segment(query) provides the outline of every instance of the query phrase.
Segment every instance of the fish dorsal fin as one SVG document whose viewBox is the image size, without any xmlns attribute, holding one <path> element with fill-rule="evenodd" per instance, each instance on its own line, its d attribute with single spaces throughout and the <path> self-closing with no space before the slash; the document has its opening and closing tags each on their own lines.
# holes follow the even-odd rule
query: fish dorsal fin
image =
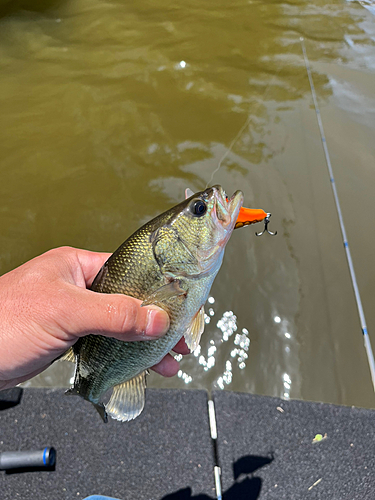
<svg viewBox="0 0 375 500">
<path fill-rule="evenodd" d="M 202 333 L 203 333 L 205 324 L 204 315 L 205 315 L 204 310 L 204 306 L 202 306 L 194 318 L 190 326 L 184 335 L 185 341 L 191 352 L 192 352 L 198 347 Z"/>
<path fill-rule="evenodd" d="M 160 287 L 155 291 L 148 295 L 142 303 L 141 306 L 154 305 L 159 305 L 164 302 L 172 298 L 177 296 L 186 295 L 187 292 L 181 288 L 179 280 L 174 280 L 169 283 Z"/>
<path fill-rule="evenodd" d="M 72 347 L 71 347 L 57 360 L 62 361 L 66 361 L 75 363 L 75 355 Z"/>
<path fill-rule="evenodd" d="M 135 419 L 143 410 L 145 402 L 146 377 L 147 371 L 144 371 L 131 379 L 115 386 L 114 387 L 111 397 L 108 403 L 105 407 L 106 412 L 114 419 L 121 421 L 129 421 Z"/>
<path fill-rule="evenodd" d="M 186 188 L 185 191 L 185 199 L 187 199 L 194 195 L 194 193 L 190 188 Z"/>
</svg>

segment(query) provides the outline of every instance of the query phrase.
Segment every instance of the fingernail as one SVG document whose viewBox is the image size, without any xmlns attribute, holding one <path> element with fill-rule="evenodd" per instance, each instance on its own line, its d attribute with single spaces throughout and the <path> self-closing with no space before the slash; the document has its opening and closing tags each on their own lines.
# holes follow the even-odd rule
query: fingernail
<svg viewBox="0 0 375 500">
<path fill-rule="evenodd" d="M 161 309 L 157 307 L 153 306 L 149 306 L 147 313 L 147 323 L 145 331 L 145 335 L 153 338 L 155 337 L 159 337 L 163 335 L 168 331 L 169 327 L 169 317 L 167 313 Z"/>
</svg>

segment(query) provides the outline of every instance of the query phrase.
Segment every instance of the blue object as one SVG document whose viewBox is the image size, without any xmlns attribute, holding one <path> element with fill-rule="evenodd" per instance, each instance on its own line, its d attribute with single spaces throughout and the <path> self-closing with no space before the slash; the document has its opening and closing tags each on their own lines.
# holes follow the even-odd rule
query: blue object
<svg viewBox="0 0 375 500">
<path fill-rule="evenodd" d="M 46 465 L 47 465 L 47 459 L 48 447 L 46 447 L 43 451 L 43 464 Z"/>
</svg>

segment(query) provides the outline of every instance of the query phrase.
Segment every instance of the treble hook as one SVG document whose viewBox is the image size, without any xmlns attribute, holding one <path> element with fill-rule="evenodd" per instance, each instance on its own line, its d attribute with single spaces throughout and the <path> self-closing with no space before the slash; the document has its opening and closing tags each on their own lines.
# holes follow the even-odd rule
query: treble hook
<svg viewBox="0 0 375 500">
<path fill-rule="evenodd" d="M 259 233 L 255 232 L 256 236 L 260 236 L 265 232 L 266 232 L 272 236 L 274 236 L 278 233 L 277 232 L 276 230 L 274 233 L 268 230 L 268 225 L 270 221 L 271 213 L 267 213 L 267 215 L 264 219 L 264 228 L 262 232 Z"/>
</svg>

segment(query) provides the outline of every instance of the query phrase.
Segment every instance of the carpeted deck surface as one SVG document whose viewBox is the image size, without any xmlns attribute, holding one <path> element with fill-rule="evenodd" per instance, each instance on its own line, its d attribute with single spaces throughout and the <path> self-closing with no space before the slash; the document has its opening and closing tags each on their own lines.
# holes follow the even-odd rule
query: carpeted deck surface
<svg viewBox="0 0 375 500">
<path fill-rule="evenodd" d="M 182 489 L 191 488 L 193 495 L 204 494 L 214 498 L 213 463 L 213 451 L 207 416 L 207 394 L 203 391 L 148 390 L 145 411 L 135 420 L 126 424 L 111 420 L 105 425 L 92 405 L 78 397 L 66 397 L 63 390 L 25 389 L 19 405 L 0 411 L 0 451 L 42 449 L 46 446 L 54 446 L 57 452 L 55 471 L 39 471 L 10 473 L 0 472 L 0 500 L 31 499 L 39 500 L 80 499 L 96 493 L 126 500 L 159 500 Z"/>
<path fill-rule="evenodd" d="M 301 500 L 305 499 L 338 500 L 375 500 L 375 410 L 370 410 L 299 401 L 286 401 L 275 398 L 228 392 L 215 392 L 214 397 L 218 430 L 218 456 L 222 471 L 222 483 L 225 500 L 256 500 Z M 324 438 L 320 441 L 313 440 L 318 433 Z"/>
<path fill-rule="evenodd" d="M 207 405 L 207 393 L 203 391 L 148 390 L 145 411 L 135 421 L 123 424 L 112 420 L 105 426 L 92 405 L 76 397 L 65 397 L 63 390 L 25 389 L 18 405 L 16 390 L 0 393 L 0 451 L 43 449 L 47 445 L 57 449 L 56 467 L 52 470 L 0 472 L 0 500 L 82 499 L 96 493 L 126 500 L 209 500 L 215 498 L 213 468 L 215 464 L 214 444 L 210 436 Z M 214 395 L 218 436 L 216 441 L 217 459 L 222 470 L 223 500 L 302 500 L 306 499 L 337 500 L 375 500 L 375 411 L 300 401 L 285 401 L 274 398 L 218 391 Z M 313 441 L 319 433 L 323 439 Z"/>
</svg>

